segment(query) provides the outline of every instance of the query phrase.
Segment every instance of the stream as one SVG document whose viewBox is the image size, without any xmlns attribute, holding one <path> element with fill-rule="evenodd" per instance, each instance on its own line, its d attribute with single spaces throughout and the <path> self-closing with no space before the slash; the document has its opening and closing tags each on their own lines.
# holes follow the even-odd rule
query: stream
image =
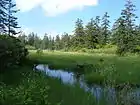
<svg viewBox="0 0 140 105">
<path fill-rule="evenodd" d="M 73 72 L 70 72 L 62 70 L 53 70 L 49 69 L 48 65 L 40 64 L 36 66 L 34 70 L 37 70 L 45 72 L 47 76 L 54 78 L 59 78 L 64 84 L 68 84 L 72 85 L 79 84 L 81 88 L 85 90 L 86 91 L 91 92 L 96 99 L 97 103 L 101 103 L 99 102 L 103 99 L 105 99 L 108 104 L 111 105 L 116 105 L 117 95 L 118 91 L 114 88 L 106 87 L 107 88 L 94 84 L 96 85 L 89 86 L 84 80 L 84 75 L 76 76 L 78 75 Z M 133 91 L 125 93 L 125 96 L 123 96 L 123 100 L 124 104 L 125 102 L 130 104 L 131 105 L 140 105 L 140 89 L 133 89 Z"/>
</svg>

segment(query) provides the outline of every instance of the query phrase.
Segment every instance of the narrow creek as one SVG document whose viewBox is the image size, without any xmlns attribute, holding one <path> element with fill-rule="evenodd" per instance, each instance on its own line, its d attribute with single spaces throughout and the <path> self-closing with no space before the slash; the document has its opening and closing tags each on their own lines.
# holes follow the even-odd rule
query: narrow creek
<svg viewBox="0 0 140 105">
<path fill-rule="evenodd" d="M 35 70 L 37 70 L 45 72 L 47 76 L 54 78 L 59 78 L 64 84 L 68 84 L 72 85 L 79 84 L 81 88 L 82 88 L 86 91 L 91 92 L 96 99 L 97 103 L 101 103 L 99 102 L 103 99 L 105 99 L 108 104 L 111 105 L 116 105 L 117 95 L 118 92 L 117 92 L 115 88 L 111 88 L 107 87 L 106 88 L 95 84 L 96 85 L 89 86 L 84 80 L 84 75 L 76 76 L 78 75 L 72 72 L 68 72 L 63 70 L 53 70 L 49 69 L 48 65 L 40 64 L 35 67 Z M 127 95 L 125 97 L 124 95 L 122 101 L 129 103 L 131 105 L 140 105 L 140 89 L 134 89 L 134 90 L 128 93 L 124 93 Z"/>
</svg>

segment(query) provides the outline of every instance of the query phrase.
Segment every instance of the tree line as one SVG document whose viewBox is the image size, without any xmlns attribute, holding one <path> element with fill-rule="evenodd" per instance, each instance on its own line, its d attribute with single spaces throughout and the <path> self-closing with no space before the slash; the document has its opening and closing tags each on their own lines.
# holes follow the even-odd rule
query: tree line
<svg viewBox="0 0 140 105">
<path fill-rule="evenodd" d="M 51 37 L 51 35 L 49 35 L 45 34 L 43 39 L 41 39 L 34 33 L 30 33 L 27 37 L 24 33 L 24 35 L 20 35 L 19 38 L 20 40 L 28 45 L 34 46 L 37 49 L 42 49 L 59 50 L 63 49 L 67 51 L 67 50 L 72 49 L 79 49 L 84 48 L 91 49 L 95 49 L 104 47 L 106 45 L 116 45 L 117 47 L 117 53 L 119 54 L 123 54 L 127 52 L 138 52 L 140 49 L 140 25 L 136 24 L 137 17 L 135 13 L 136 9 L 136 7 L 132 2 L 131 0 L 127 0 L 125 6 L 125 8 L 121 11 L 121 15 L 120 16 L 115 22 L 111 28 L 110 23 L 111 23 L 109 19 L 110 17 L 108 13 L 106 11 L 105 14 L 104 13 L 103 17 L 97 16 L 95 18 L 91 18 L 89 22 L 88 22 L 84 27 L 83 22 L 79 17 L 76 21 L 75 24 L 74 34 L 72 35 L 67 34 L 69 33 L 65 33 L 62 35 L 58 35 L 55 37 Z"/>
<path fill-rule="evenodd" d="M 58 35 L 55 37 L 45 34 L 43 39 L 42 39 L 34 32 L 33 32 L 28 35 L 21 33 L 18 38 L 22 41 L 21 42 L 27 45 L 34 47 L 36 49 L 41 49 L 58 50 L 65 49 L 63 50 L 68 51 L 70 49 L 80 49 L 84 48 L 89 49 L 95 49 L 102 48 L 107 45 L 116 45 L 117 47 L 117 53 L 121 55 L 125 54 L 127 52 L 131 52 L 131 53 L 140 51 L 140 25 L 136 23 L 138 17 L 135 15 L 136 7 L 132 2 L 131 0 L 127 0 L 123 10 L 121 12 L 120 17 L 118 17 L 111 28 L 110 23 L 110 17 L 108 13 L 104 13 L 103 17 L 97 16 L 95 18 L 91 18 L 89 22 L 85 25 L 83 25 L 83 21 L 79 18 L 76 20 L 75 25 L 74 34 L 70 35 L 67 33 L 63 33 L 63 35 Z M 9 35 L 9 36 L 13 35 L 18 34 L 17 30 L 18 26 L 17 17 L 14 15 L 19 11 L 15 9 L 16 4 L 13 3 L 12 0 L 1 0 L 0 3 L 0 34 L 3 35 Z"/>
</svg>

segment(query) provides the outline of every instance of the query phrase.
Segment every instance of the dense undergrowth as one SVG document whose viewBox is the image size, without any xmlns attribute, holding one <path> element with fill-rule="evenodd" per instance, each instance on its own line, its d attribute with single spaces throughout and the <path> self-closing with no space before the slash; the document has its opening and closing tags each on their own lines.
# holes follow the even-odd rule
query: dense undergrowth
<svg viewBox="0 0 140 105">
<path fill-rule="evenodd" d="M 43 73 L 31 70 L 34 69 L 30 66 L 25 65 L 21 67 L 19 67 L 16 69 L 10 70 L 1 74 L 0 75 L 0 105 L 91 105 L 95 104 L 95 101 L 93 96 L 89 93 L 85 93 L 78 85 L 72 86 L 66 85 L 62 83 L 59 79 L 55 79 L 48 77 Z"/>
<path fill-rule="evenodd" d="M 48 64 L 53 68 L 62 69 L 75 72 L 82 74 L 84 73 L 85 74 L 85 78 L 89 84 L 103 84 L 103 83 L 107 86 L 114 86 L 115 83 L 121 83 L 125 85 L 123 86 L 126 86 L 121 88 L 121 92 L 119 92 L 117 97 L 121 98 L 119 99 L 121 100 L 117 99 L 118 105 L 122 105 L 120 103 L 126 92 L 131 91 L 131 87 L 129 87 L 129 83 L 138 83 L 139 77 L 139 65 L 137 57 L 131 57 L 131 60 L 135 61 L 134 62 L 135 66 L 132 66 L 132 62 L 130 61 L 130 57 L 118 57 L 113 55 L 111 56 L 99 55 L 95 55 L 79 53 L 74 53 L 54 52 L 37 53 L 30 52 L 30 55 L 27 57 L 31 60 L 26 61 L 22 66 L 17 66 L 17 68 L 10 69 L 0 74 L 0 104 L 3 105 L 35 105 L 33 104 L 42 105 L 103 105 L 107 105 L 107 104 L 104 97 L 97 104 L 95 97 L 90 93 L 86 92 L 82 89 L 80 87 L 78 84 L 72 86 L 68 84 L 64 84 L 58 79 L 51 78 L 47 76 L 43 73 L 37 71 L 33 71 L 33 65 L 41 63 Z M 129 68 L 129 73 L 127 70 L 125 67 Z M 127 100 L 125 105 L 130 102 Z M 124 71 L 122 70 L 122 66 L 123 64 Z M 117 63 L 118 69 L 116 66 Z M 113 81 L 111 80 L 115 80 L 115 82 Z M 130 67 L 125 66 L 127 65 Z M 132 70 L 133 67 L 133 72 Z"/>
<path fill-rule="evenodd" d="M 6 68 L 12 67 L 18 65 L 22 63 L 26 57 L 28 53 L 28 52 L 23 43 L 21 43 L 21 41 L 15 37 L 6 35 L 0 35 L 0 72 L 6 70 Z"/>
</svg>

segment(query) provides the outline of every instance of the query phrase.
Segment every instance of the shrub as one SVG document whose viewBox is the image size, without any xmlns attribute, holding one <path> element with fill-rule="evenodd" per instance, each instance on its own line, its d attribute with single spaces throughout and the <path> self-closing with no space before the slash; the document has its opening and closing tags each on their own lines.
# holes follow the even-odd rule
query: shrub
<svg viewBox="0 0 140 105">
<path fill-rule="evenodd" d="M 102 47 L 104 48 L 115 48 L 116 46 L 111 44 L 107 44 Z"/>
<path fill-rule="evenodd" d="M 89 50 L 85 48 L 82 48 L 78 51 L 81 52 L 87 52 Z"/>
<path fill-rule="evenodd" d="M 48 92 L 50 87 L 49 87 L 48 83 L 45 79 L 46 77 L 40 73 L 33 73 L 35 72 L 29 73 L 31 72 L 26 73 L 22 72 L 22 76 L 21 74 L 20 76 L 24 77 L 20 83 L 19 83 L 15 86 L 9 86 L 3 83 L 3 85 L 0 85 L 0 105 L 50 105 L 49 101 L 48 100 Z"/>
<path fill-rule="evenodd" d="M 134 53 L 140 53 L 140 46 L 136 46 L 134 49 Z"/>
<path fill-rule="evenodd" d="M 38 54 L 43 54 L 43 50 L 39 49 L 35 52 Z"/>
<path fill-rule="evenodd" d="M 21 63 L 26 57 L 28 53 L 28 51 L 21 42 L 20 40 L 12 36 L 0 35 L 0 68 L 1 66 L 0 70 L 4 70 L 5 68 L 13 66 Z"/>
<path fill-rule="evenodd" d="M 29 50 L 36 50 L 36 48 L 35 47 L 30 45 L 26 45 L 26 48 Z"/>
</svg>

